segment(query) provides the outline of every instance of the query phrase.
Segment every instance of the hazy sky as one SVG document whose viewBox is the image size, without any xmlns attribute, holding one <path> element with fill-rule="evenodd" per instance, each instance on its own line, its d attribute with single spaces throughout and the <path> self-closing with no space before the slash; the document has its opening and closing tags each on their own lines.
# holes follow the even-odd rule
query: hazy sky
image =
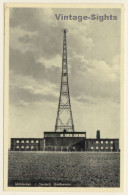
<svg viewBox="0 0 128 195">
<path fill-rule="evenodd" d="M 56 118 L 59 95 L 61 76 L 63 36 L 62 29 L 66 27 L 69 31 L 67 35 L 68 54 L 69 84 L 70 94 L 72 109 L 75 131 L 87 131 L 87 138 L 96 136 L 96 130 L 101 130 L 101 137 L 119 138 L 120 132 L 120 35 L 120 9 L 49 9 L 37 8 L 10 8 L 10 64 L 10 110 L 9 133 L 9 137 L 43 137 L 43 131 L 54 131 Z M 102 22 L 98 21 L 84 21 L 80 22 L 72 20 L 58 20 L 55 18 L 55 14 L 76 15 L 89 16 L 93 14 L 105 15 L 103 14 L 117 16 L 117 20 L 108 20 Z"/>
</svg>

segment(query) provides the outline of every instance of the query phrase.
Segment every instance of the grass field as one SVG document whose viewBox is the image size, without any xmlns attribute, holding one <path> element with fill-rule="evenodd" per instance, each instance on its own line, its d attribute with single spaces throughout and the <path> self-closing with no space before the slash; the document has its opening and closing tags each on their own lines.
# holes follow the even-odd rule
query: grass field
<svg viewBox="0 0 128 195">
<path fill-rule="evenodd" d="M 19 152 L 9 151 L 8 179 L 8 185 L 10 186 L 25 187 L 29 186 L 46 187 L 70 187 L 74 186 L 79 187 L 120 187 L 120 153 L 103 153 L 97 152 L 93 153 L 83 152 L 53 152 Z"/>
</svg>

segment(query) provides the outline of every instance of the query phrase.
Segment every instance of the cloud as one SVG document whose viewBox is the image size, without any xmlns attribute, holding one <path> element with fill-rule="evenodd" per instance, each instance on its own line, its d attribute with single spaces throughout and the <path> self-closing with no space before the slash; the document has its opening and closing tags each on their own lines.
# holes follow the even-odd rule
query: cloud
<svg viewBox="0 0 128 195">
<path fill-rule="evenodd" d="M 45 10 L 47 9 L 20 9 L 16 8 L 11 10 L 10 21 L 10 69 L 13 73 L 13 77 L 10 78 L 10 80 L 16 78 L 16 75 L 21 76 L 22 74 L 22 82 L 27 76 L 30 81 L 30 77 L 38 83 L 40 82 L 44 87 L 48 81 L 59 86 L 60 86 L 61 71 L 62 61 L 61 57 L 62 55 L 63 35 L 61 31 L 66 24 L 61 23 L 54 19 L 54 13 L 56 12 L 51 9 Z M 68 23 L 67 26 L 69 28 L 68 39 L 68 53 L 70 59 L 70 54 L 73 50 L 79 53 L 84 51 L 88 48 L 93 47 L 93 41 L 86 33 L 86 24 L 83 28 L 81 24 L 79 24 L 79 28 L 77 28 L 75 23 Z M 27 89 L 21 90 L 24 88 L 15 88 L 16 92 L 18 90 L 23 94 L 26 90 L 26 94 L 31 92 Z M 69 61 L 69 74 L 71 69 L 72 63 L 71 65 Z M 19 100 L 23 101 L 23 97 L 24 96 L 20 95 Z M 28 80 L 24 85 L 24 87 L 27 86 Z M 31 83 L 31 87 L 33 88 L 33 83 Z M 27 101 L 27 97 L 24 101 L 28 102 Z M 37 96 L 38 101 L 40 100 Z M 76 41 L 76 37 L 78 38 Z M 11 89 L 11 93 L 13 93 Z M 78 35 L 81 34 L 81 36 Z"/>
<path fill-rule="evenodd" d="M 27 106 L 32 104 L 35 103 L 43 102 L 44 101 L 57 102 L 58 98 L 53 94 L 51 93 L 50 95 L 49 93 L 43 94 L 39 93 L 36 91 L 35 91 L 31 88 L 25 87 L 27 88 L 21 88 L 17 86 L 10 86 L 10 104 L 18 106 L 24 106 L 28 105 Z"/>
<path fill-rule="evenodd" d="M 55 85 L 55 84 L 45 80 L 45 81 L 41 83 L 37 80 L 33 79 L 31 76 L 15 75 L 11 70 L 10 75 L 10 80 L 11 80 L 9 89 L 10 89 L 9 95 L 10 103 L 10 104 L 15 105 L 24 105 L 28 106 L 34 104 L 36 104 L 44 102 L 53 102 L 53 103 L 58 101 L 58 97 L 59 95 L 58 90 L 59 92 L 59 86 Z"/>
<path fill-rule="evenodd" d="M 58 55 L 56 55 L 56 56 L 51 59 L 50 57 L 50 59 L 46 59 L 42 57 L 38 59 L 37 58 L 37 62 L 42 63 L 40 64 L 45 64 L 46 68 L 49 68 L 56 67 L 60 68 L 62 63 L 62 56 Z"/>
<path fill-rule="evenodd" d="M 119 56 L 115 56 L 113 60 L 113 66 L 108 65 L 105 61 L 101 60 L 102 61 L 94 60 L 88 60 L 83 56 L 79 55 L 72 51 L 72 57 L 69 61 L 69 81 L 70 95 L 78 101 L 86 101 L 94 103 L 98 103 L 100 97 L 101 98 L 109 99 L 112 101 L 120 103 L 120 76 L 119 72 L 120 63 Z M 26 77 L 28 82 L 24 83 L 24 88 L 29 84 L 30 88 L 37 88 L 41 85 L 52 91 L 52 93 L 57 92 L 59 93 L 60 80 L 61 76 L 61 65 L 59 68 L 59 63 L 61 63 L 60 56 L 56 56 L 53 61 L 51 60 L 46 60 L 42 58 L 38 59 L 35 59 L 31 52 L 27 52 L 22 54 L 18 51 L 11 50 L 10 57 L 10 69 L 13 73 L 13 75 L 10 79 L 11 83 L 15 77 L 22 75 L 22 82 Z M 57 88 L 53 87 L 52 90 L 48 83 L 54 84 Z M 32 78 L 35 82 L 30 82 Z M 40 89 L 44 92 L 44 87 Z M 40 99 L 37 98 L 39 102 Z M 96 98 L 98 101 L 95 101 Z M 26 88 L 26 92 L 27 90 L 28 88 Z M 52 102 L 52 97 L 51 100 Z"/>
<path fill-rule="evenodd" d="M 50 12 L 52 15 L 52 10 L 48 8 L 47 12 L 45 9 L 30 9 L 26 8 L 22 9 L 14 8 L 11 15 L 10 20 L 10 28 L 12 33 L 11 37 L 17 37 L 17 41 L 19 45 L 26 46 L 25 38 L 26 38 L 24 35 L 26 31 L 26 35 L 34 34 L 34 35 L 30 43 L 29 48 L 31 50 L 33 50 L 33 54 L 37 56 L 42 56 L 49 59 L 50 58 L 57 54 L 61 54 L 61 49 L 62 45 L 59 44 L 60 40 L 58 36 L 58 32 L 62 32 L 59 30 L 62 28 L 57 28 L 52 18 L 49 14 Z M 19 31 L 16 29 L 20 29 L 24 32 L 23 37 L 21 37 Z M 13 46 L 13 42 L 11 42 L 11 46 L 15 49 L 15 45 Z M 22 47 L 19 46 L 18 50 L 22 50 Z M 48 22 L 46 20 L 50 19 Z M 52 20 L 52 22 L 49 21 Z"/>
<path fill-rule="evenodd" d="M 114 62 L 112 66 L 108 65 L 105 61 L 101 60 L 102 61 L 94 60 L 87 60 L 82 56 L 73 54 L 72 58 L 70 62 L 72 66 L 70 73 L 70 79 L 72 96 L 77 98 L 78 101 L 80 99 L 77 97 L 82 97 L 81 100 L 83 99 L 83 96 L 85 96 L 85 100 L 87 96 L 96 99 L 102 98 L 107 99 L 118 102 L 120 101 L 120 83 L 119 70 L 120 64 L 118 60 L 118 64 L 115 65 Z"/>
<path fill-rule="evenodd" d="M 33 49 L 33 41 L 38 34 L 38 32 L 37 31 L 33 32 L 27 31 L 23 29 L 19 26 L 18 27 L 10 28 L 10 48 L 15 49 L 13 50 L 17 50 L 23 53 L 27 52 L 28 51 L 32 51 Z"/>
<path fill-rule="evenodd" d="M 76 100 L 77 101 L 82 103 L 83 105 L 83 103 L 92 104 L 96 104 L 97 103 L 95 99 L 91 97 L 87 96 L 79 96 L 75 98 Z"/>
<path fill-rule="evenodd" d="M 50 68 L 48 68 L 47 64 L 45 64 L 38 62 L 39 60 L 34 56 L 32 52 L 29 51 L 24 53 L 19 52 L 21 51 L 10 49 L 10 58 L 9 62 L 10 66 L 10 70 L 14 72 L 14 73 L 19 75 L 30 76 L 34 79 L 36 80 L 40 80 L 40 82 L 45 82 L 43 81 L 48 80 L 50 82 L 57 83 L 59 78 L 60 78 L 60 68 L 55 66 L 53 66 Z"/>
<path fill-rule="evenodd" d="M 34 55 L 38 56 L 40 58 L 42 57 L 46 59 L 51 59 L 58 55 L 60 55 L 61 57 L 62 51 L 62 42 L 63 36 L 62 31 L 65 27 L 69 29 L 68 36 L 68 46 L 69 54 L 72 49 L 77 52 L 79 53 L 83 53 L 84 54 L 89 48 L 89 50 L 94 47 L 94 42 L 92 38 L 87 34 L 87 30 L 88 21 L 83 27 L 82 23 L 75 22 L 69 21 L 59 21 L 55 19 L 55 13 L 61 11 L 58 9 L 59 10 L 53 9 L 36 9 L 38 8 L 33 9 L 23 8 L 25 9 L 14 8 L 11 14 L 10 21 L 11 37 L 10 35 L 11 39 L 12 40 L 10 44 L 13 49 L 17 49 L 23 51 L 21 52 L 28 50 L 32 50 Z M 12 44 L 15 43 L 17 44 Z"/>
</svg>

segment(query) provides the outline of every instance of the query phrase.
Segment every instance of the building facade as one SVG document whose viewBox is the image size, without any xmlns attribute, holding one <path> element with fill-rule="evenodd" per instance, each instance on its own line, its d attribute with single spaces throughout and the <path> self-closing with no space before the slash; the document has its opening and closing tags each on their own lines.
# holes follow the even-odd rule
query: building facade
<svg viewBox="0 0 128 195">
<path fill-rule="evenodd" d="M 44 146 L 46 151 L 85 151 L 85 145 L 86 133 L 84 132 L 68 132 L 64 131 L 62 132 L 44 132 L 44 138 L 45 142 Z"/>
<path fill-rule="evenodd" d="M 11 138 L 11 150 L 14 151 L 40 151 L 44 150 L 44 139 L 36 138 Z"/>
<path fill-rule="evenodd" d="M 11 150 L 14 151 L 63 151 L 61 152 L 65 151 L 69 152 L 72 151 L 77 152 L 81 151 L 100 152 L 118 152 L 119 150 L 119 139 L 113 139 L 105 138 L 107 139 L 100 138 L 100 131 L 97 131 L 96 138 L 97 139 L 87 139 L 86 136 L 86 132 L 66 132 L 66 130 L 62 131 L 64 132 L 44 132 L 44 138 L 40 139 L 41 138 L 12 138 L 11 141 Z"/>
<path fill-rule="evenodd" d="M 100 132 L 101 131 L 97 130 L 96 135 L 96 139 L 86 139 L 85 142 L 85 151 L 98 151 L 96 152 L 101 151 L 101 152 L 104 151 L 108 152 L 115 151 L 119 151 L 119 139 L 113 139 L 105 138 L 107 139 L 100 138 Z"/>
<path fill-rule="evenodd" d="M 85 151 L 98 151 L 96 152 L 101 151 L 101 152 L 104 151 L 108 152 L 111 151 L 109 152 L 114 151 L 119 151 L 119 139 L 99 139 L 101 140 L 97 139 L 86 139 L 85 142 Z"/>
</svg>

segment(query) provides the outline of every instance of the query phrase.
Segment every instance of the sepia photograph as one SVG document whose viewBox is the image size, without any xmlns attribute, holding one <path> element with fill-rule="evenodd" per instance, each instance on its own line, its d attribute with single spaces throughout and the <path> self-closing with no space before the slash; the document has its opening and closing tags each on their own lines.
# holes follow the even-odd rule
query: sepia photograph
<svg viewBox="0 0 128 195">
<path fill-rule="evenodd" d="M 54 5 L 34 4 L 30 6 L 23 4 L 5 4 L 5 97 L 5 141 L 5 164 L 4 181 L 5 189 L 9 190 L 14 189 L 20 190 L 29 188 L 46 189 L 51 189 L 55 188 L 64 189 L 89 189 L 113 190 L 120 191 L 122 188 L 122 179 L 123 171 L 122 166 L 123 144 L 122 140 L 123 132 L 123 95 L 123 51 L 122 47 L 123 37 L 123 12 L 124 10 L 122 5 L 70 5 L 72 4 Z"/>
</svg>

